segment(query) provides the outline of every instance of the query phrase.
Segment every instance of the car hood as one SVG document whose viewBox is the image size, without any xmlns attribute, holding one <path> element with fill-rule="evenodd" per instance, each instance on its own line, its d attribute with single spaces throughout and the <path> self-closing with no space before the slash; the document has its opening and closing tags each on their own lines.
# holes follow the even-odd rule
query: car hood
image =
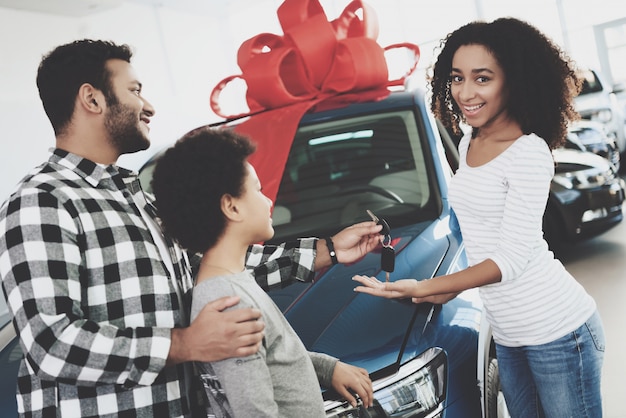
<svg viewBox="0 0 626 418">
<path fill-rule="evenodd" d="M 355 264 L 334 266 L 320 276 L 311 285 L 297 284 L 271 294 L 279 305 L 285 305 L 285 300 L 291 298 L 292 302 L 284 309 L 285 315 L 309 350 L 326 353 L 366 369 L 371 373 L 401 363 L 408 340 L 414 348 L 432 311 L 432 304 L 415 305 L 408 301 L 394 301 L 354 292 L 355 282 L 350 279 L 357 274 L 375 276 L 384 281 L 385 273 L 380 271 L 380 253 L 372 252 Z M 436 237 L 436 230 L 441 221 L 418 224 L 392 231 L 392 236 L 396 237 L 396 268 L 392 275 L 392 280 L 409 277 L 424 279 L 432 277 L 438 269 L 449 247 L 448 239 L 444 236 Z"/>
</svg>

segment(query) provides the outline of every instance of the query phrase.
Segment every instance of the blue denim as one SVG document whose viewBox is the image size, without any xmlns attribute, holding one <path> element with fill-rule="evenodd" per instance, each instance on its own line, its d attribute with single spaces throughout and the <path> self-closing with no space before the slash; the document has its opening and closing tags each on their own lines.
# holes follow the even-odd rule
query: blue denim
<svg viewBox="0 0 626 418">
<path fill-rule="evenodd" d="M 552 342 L 535 346 L 507 347 L 496 344 L 496 350 L 502 389 L 511 418 L 591 418 L 602 417 L 601 382 L 601 371 L 605 347 L 605 338 L 602 323 L 597 311 L 588 321 L 575 331 Z"/>
</svg>

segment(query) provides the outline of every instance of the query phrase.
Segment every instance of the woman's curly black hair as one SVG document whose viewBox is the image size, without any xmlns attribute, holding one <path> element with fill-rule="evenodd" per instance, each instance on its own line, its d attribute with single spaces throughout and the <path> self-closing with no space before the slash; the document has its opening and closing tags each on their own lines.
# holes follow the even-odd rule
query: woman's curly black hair
<svg viewBox="0 0 626 418">
<path fill-rule="evenodd" d="M 581 83 L 577 77 L 574 64 L 559 47 L 532 25 L 514 18 L 501 18 L 489 23 L 477 21 L 463 26 L 451 33 L 441 41 L 439 54 L 429 74 L 431 101 L 431 109 L 436 117 L 456 134 L 461 134 L 460 124 L 463 120 L 463 115 L 450 93 L 452 60 L 459 47 L 467 45 L 482 45 L 490 51 L 504 71 L 509 97 L 507 105 L 510 116 L 519 123 L 524 134 L 534 133 L 543 138 L 552 149 L 557 147 L 565 141 L 569 121 L 578 119 L 578 115 L 573 106 L 573 97 L 578 93 Z"/>
<path fill-rule="evenodd" d="M 205 126 L 193 130 L 183 136 L 157 160 L 153 175 L 152 186 L 156 199 L 156 203 L 165 233 L 177 240 L 181 246 L 192 252 L 203 252 L 212 247 L 223 233 L 226 225 L 226 220 L 221 210 L 220 202 L 223 195 L 228 194 L 237 197 L 241 195 L 247 171 L 245 163 L 248 157 L 255 151 L 256 147 L 248 138 L 229 130 Z"/>
</svg>

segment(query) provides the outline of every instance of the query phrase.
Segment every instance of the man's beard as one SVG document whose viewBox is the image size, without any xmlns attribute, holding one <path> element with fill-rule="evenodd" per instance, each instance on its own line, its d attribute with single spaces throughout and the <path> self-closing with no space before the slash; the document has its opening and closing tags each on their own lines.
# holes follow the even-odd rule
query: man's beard
<svg viewBox="0 0 626 418">
<path fill-rule="evenodd" d="M 121 104 L 116 100 L 108 100 L 108 113 L 105 119 L 105 128 L 107 129 L 111 143 L 118 151 L 120 155 L 134 153 L 149 148 L 150 142 L 146 135 L 141 130 L 139 124 L 140 122 L 138 116 L 127 106 Z"/>
</svg>

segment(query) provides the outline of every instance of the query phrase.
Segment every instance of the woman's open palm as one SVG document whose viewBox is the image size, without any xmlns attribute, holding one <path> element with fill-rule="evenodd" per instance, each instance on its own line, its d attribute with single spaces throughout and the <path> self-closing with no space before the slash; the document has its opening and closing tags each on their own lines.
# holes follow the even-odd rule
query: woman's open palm
<svg viewBox="0 0 626 418">
<path fill-rule="evenodd" d="M 403 279 L 392 282 L 381 282 L 374 277 L 370 277 L 361 275 L 356 275 L 351 279 L 361 284 L 354 289 L 355 291 L 381 297 L 397 299 L 402 298 L 408 298 L 413 297 L 416 293 L 418 285 L 418 281 L 413 279 Z"/>
</svg>

